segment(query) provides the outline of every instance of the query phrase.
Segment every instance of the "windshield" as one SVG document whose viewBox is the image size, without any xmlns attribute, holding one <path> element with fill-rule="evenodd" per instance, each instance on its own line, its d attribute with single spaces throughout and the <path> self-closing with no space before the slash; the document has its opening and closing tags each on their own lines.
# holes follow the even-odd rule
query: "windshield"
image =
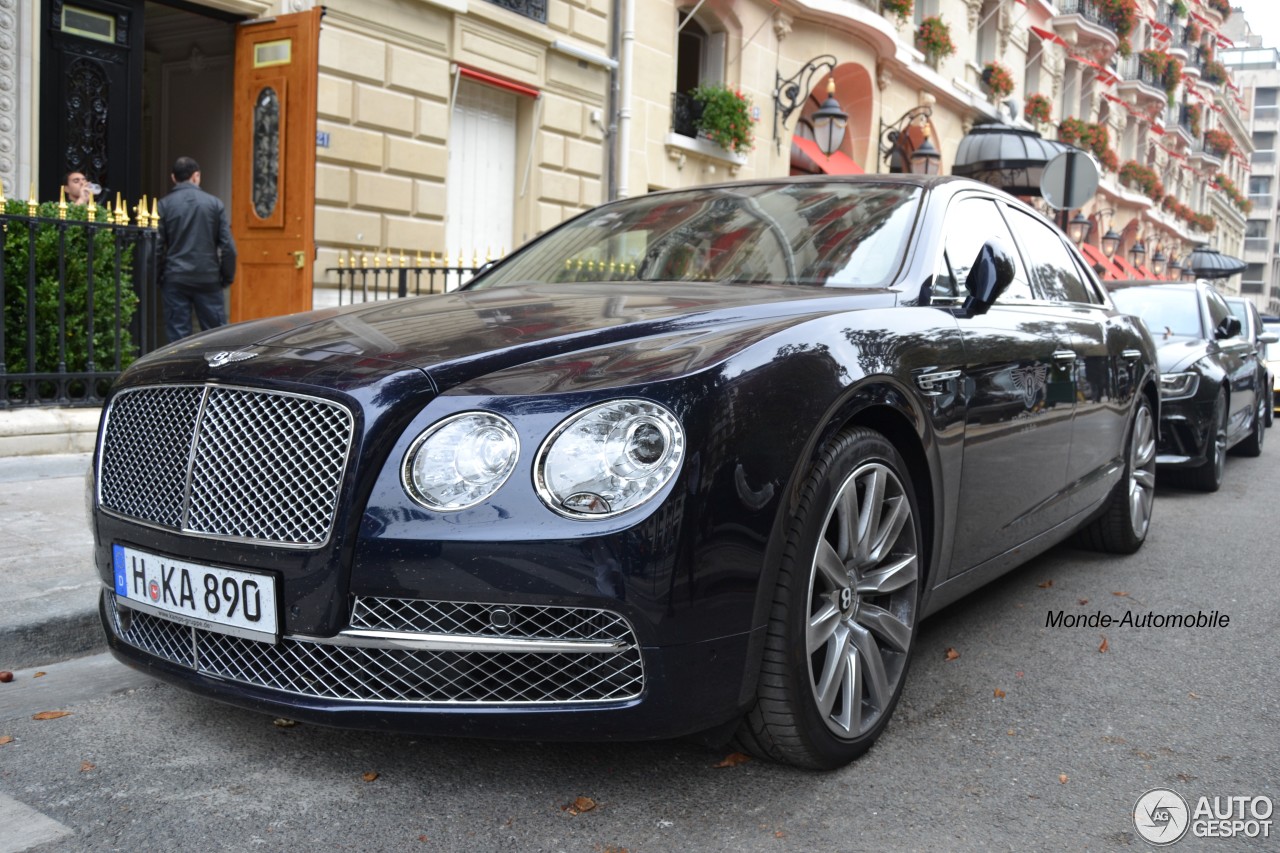
<svg viewBox="0 0 1280 853">
<path fill-rule="evenodd" d="M 777 283 L 832 287 L 882 287 L 890 284 L 901 265 L 920 197 L 920 188 L 898 184 L 807 183 L 786 185 L 747 185 L 644 196 L 593 210 L 533 243 L 472 286 L 482 288 L 533 282 L 593 281 L 627 281 Z"/>
<path fill-rule="evenodd" d="M 1118 289 L 1111 294 L 1113 301 L 1120 310 L 1141 317 L 1154 337 L 1182 336 L 1203 337 L 1198 295 L 1194 288 L 1179 289 L 1140 287 Z"/>
</svg>

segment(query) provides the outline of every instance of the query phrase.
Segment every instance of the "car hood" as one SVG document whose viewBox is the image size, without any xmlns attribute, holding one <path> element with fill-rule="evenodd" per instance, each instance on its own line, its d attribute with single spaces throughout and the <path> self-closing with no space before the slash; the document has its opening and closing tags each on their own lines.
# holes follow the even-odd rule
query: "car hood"
<svg viewBox="0 0 1280 853">
<path fill-rule="evenodd" d="M 1193 363 L 1206 355 L 1209 349 L 1210 341 L 1198 337 L 1173 335 L 1169 337 L 1156 336 L 1158 362 L 1162 373 L 1178 372 L 1187 369 Z"/>
<path fill-rule="evenodd" d="M 413 367 L 426 373 L 439 392 L 494 372 L 574 353 L 616 348 L 644 340 L 730 335 L 733 340 L 700 349 L 721 358 L 760 337 L 761 332 L 839 311 L 893 306 L 897 295 L 892 291 L 831 290 L 791 286 L 731 285 L 699 283 L 526 284 L 522 285 L 393 300 L 346 308 L 330 309 L 222 327 L 159 350 L 144 362 L 185 357 L 207 360 L 209 352 L 253 350 L 277 362 L 284 357 L 370 366 L 381 362 L 388 373 Z M 220 376 L 234 378 L 239 362 L 222 367 Z M 268 358 L 243 363 L 249 372 Z M 698 366 L 684 363 L 682 371 Z"/>
</svg>

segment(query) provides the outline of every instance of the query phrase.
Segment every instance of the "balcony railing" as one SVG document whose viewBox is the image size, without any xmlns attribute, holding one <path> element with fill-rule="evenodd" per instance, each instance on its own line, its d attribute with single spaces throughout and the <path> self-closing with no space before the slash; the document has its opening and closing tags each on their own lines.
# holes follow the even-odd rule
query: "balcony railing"
<svg viewBox="0 0 1280 853">
<path fill-rule="evenodd" d="M 1143 62 L 1140 55 L 1133 55 L 1121 59 L 1118 68 L 1121 78 L 1125 80 L 1142 82 L 1162 91 L 1164 87 L 1162 79 L 1150 66 Z"/>
<path fill-rule="evenodd" d="M 1269 164 L 1275 162 L 1276 151 L 1274 150 L 1260 150 L 1252 152 L 1251 161 L 1254 164 Z"/>
<path fill-rule="evenodd" d="M 1272 195 L 1269 193 L 1265 194 L 1250 194 L 1248 197 L 1252 204 L 1254 210 L 1264 211 L 1272 209 Z"/>
<path fill-rule="evenodd" d="M 1267 253 L 1269 241 L 1266 237 L 1260 238 L 1245 238 L 1244 243 L 1244 251 L 1247 252 Z"/>
<path fill-rule="evenodd" d="M 1079 15 L 1091 22 L 1114 32 L 1116 27 L 1092 0 L 1060 0 L 1058 7 L 1061 15 Z"/>
<path fill-rule="evenodd" d="M 489 0 L 494 4 L 543 24 L 547 23 L 547 0 Z"/>
<path fill-rule="evenodd" d="M 701 103 L 696 100 L 690 92 L 673 92 L 671 106 L 671 133 L 697 139 L 698 133 L 697 124 L 701 117 L 703 108 Z"/>
<path fill-rule="evenodd" d="M 1280 106 L 1272 105 L 1255 105 L 1252 112 L 1255 123 L 1260 122 L 1275 122 L 1280 116 Z"/>
</svg>

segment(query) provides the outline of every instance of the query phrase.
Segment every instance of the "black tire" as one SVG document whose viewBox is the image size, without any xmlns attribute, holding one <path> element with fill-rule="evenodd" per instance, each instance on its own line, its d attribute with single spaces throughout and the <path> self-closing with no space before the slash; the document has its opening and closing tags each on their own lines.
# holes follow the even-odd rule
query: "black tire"
<svg viewBox="0 0 1280 853">
<path fill-rule="evenodd" d="M 1270 407 L 1270 399 L 1260 399 L 1255 407 L 1254 417 L 1249 436 L 1233 448 L 1233 453 L 1246 457 L 1258 457 L 1262 453 L 1266 432 L 1266 417 Z"/>
<path fill-rule="evenodd" d="M 922 539 L 914 490 L 902 457 L 880 433 L 857 427 L 839 435 L 826 446 L 806 478 L 789 534 L 771 608 L 756 701 L 738 728 L 737 746 L 760 757 L 807 768 L 832 769 L 852 761 L 868 749 L 884 729 L 901 694 L 915 639 L 924 569 L 919 549 Z"/>
<path fill-rule="evenodd" d="M 1267 388 L 1264 394 L 1267 406 L 1266 417 L 1266 425 L 1269 429 L 1273 425 L 1274 417 L 1274 393 L 1273 388 Z"/>
<path fill-rule="evenodd" d="M 1125 449 L 1126 462 L 1121 481 L 1116 484 L 1102 513 L 1077 533 L 1075 542 L 1082 547 L 1107 553 L 1132 554 L 1142 546 L 1148 532 L 1153 508 L 1156 477 L 1157 434 L 1152 405 L 1145 395 L 1139 395 L 1139 401 L 1129 427 Z"/>
<path fill-rule="evenodd" d="M 1215 492 L 1220 489 L 1225 469 L 1227 430 L 1227 399 L 1225 389 L 1219 389 L 1214 409 L 1216 429 L 1207 442 L 1206 459 L 1202 466 L 1185 470 L 1185 482 L 1192 488 L 1206 492 Z"/>
</svg>

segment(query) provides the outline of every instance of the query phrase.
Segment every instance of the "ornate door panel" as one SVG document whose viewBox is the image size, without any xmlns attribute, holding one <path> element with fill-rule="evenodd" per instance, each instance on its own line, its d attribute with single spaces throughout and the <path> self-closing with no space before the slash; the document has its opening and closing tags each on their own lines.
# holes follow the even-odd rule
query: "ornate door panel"
<svg viewBox="0 0 1280 853">
<path fill-rule="evenodd" d="M 236 283 L 231 292 L 231 320 L 237 321 L 309 310 L 312 306 L 312 268 L 314 256 L 314 202 L 316 99 L 319 23 L 322 11 L 318 9 L 239 25 L 236 38 L 231 221 L 239 258 Z"/>
<path fill-rule="evenodd" d="M 139 199 L 140 175 L 138 157 L 142 119 L 141 87 L 143 52 L 143 0 L 46 0 L 42 8 L 41 143 L 39 198 L 56 201 L 65 172 L 78 170 L 104 187 L 103 201 L 114 201 L 117 191 L 132 209 Z M 19 195 L 27 188 L 14 188 Z"/>
</svg>

